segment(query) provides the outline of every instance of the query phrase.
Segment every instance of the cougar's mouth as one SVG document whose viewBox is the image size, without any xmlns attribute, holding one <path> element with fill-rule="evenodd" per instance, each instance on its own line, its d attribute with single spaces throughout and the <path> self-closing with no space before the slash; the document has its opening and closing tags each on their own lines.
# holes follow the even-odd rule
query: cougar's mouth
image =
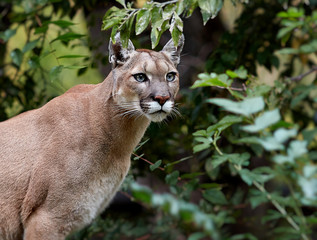
<svg viewBox="0 0 317 240">
<path fill-rule="evenodd" d="M 172 111 L 173 107 L 173 103 L 172 101 L 168 101 L 162 105 L 154 101 L 150 101 L 152 102 L 140 102 L 140 104 L 141 108 L 145 115 L 148 119 L 154 122 L 159 122 L 164 120 Z"/>
</svg>

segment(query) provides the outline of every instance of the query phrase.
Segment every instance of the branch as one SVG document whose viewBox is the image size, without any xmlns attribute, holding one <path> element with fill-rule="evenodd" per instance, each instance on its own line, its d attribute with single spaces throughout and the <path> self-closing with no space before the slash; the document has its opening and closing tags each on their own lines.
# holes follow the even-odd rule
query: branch
<svg viewBox="0 0 317 240">
<path fill-rule="evenodd" d="M 309 71 L 300 75 L 295 77 L 289 78 L 291 81 L 297 82 L 301 80 L 308 75 L 316 71 L 317 71 L 317 66 L 313 66 Z"/>
</svg>

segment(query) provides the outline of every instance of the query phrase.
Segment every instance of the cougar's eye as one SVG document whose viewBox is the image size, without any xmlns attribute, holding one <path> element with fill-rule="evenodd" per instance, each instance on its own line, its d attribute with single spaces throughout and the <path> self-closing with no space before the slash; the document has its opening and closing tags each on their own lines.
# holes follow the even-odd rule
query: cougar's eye
<svg viewBox="0 0 317 240">
<path fill-rule="evenodd" d="M 171 72 L 166 75 L 166 80 L 169 82 L 171 82 L 175 80 L 176 74 L 175 72 Z"/>
<path fill-rule="evenodd" d="M 134 77 L 136 81 L 140 82 L 144 82 L 148 80 L 147 76 L 145 75 L 147 74 L 141 73 L 137 73 L 139 74 L 134 74 L 133 77 Z"/>
</svg>

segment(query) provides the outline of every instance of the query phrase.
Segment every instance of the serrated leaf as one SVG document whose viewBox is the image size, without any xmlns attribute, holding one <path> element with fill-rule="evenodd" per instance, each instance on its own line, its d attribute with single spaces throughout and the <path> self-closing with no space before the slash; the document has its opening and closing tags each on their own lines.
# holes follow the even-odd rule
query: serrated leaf
<svg viewBox="0 0 317 240">
<path fill-rule="evenodd" d="M 250 115 L 258 112 L 264 109 L 265 104 L 264 103 L 263 97 L 256 97 L 254 98 L 247 98 L 240 102 L 237 102 L 225 99 L 219 98 L 208 99 L 207 102 L 212 103 L 224 108 L 226 110 L 234 113 L 241 114 L 246 116 L 250 116 Z"/>
<path fill-rule="evenodd" d="M 265 112 L 260 116 L 255 119 L 255 123 L 252 125 L 250 125 L 242 127 L 243 130 L 249 132 L 257 132 L 262 130 L 270 126 L 279 121 L 281 117 L 278 109 L 276 109 L 274 110 Z"/>
<path fill-rule="evenodd" d="M 149 165 L 151 166 L 149 167 L 151 171 L 153 171 L 158 168 L 159 168 L 162 162 L 162 160 L 160 160 L 156 161 L 153 165 Z"/>
<path fill-rule="evenodd" d="M 144 31 L 147 27 L 149 23 L 151 18 L 150 11 L 146 10 L 140 10 L 137 15 L 135 29 L 136 35 L 138 35 Z"/>
</svg>

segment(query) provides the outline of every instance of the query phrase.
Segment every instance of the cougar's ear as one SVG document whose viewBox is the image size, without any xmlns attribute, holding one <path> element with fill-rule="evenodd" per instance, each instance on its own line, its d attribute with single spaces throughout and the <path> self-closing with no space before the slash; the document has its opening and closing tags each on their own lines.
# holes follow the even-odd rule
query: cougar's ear
<svg viewBox="0 0 317 240">
<path fill-rule="evenodd" d="M 179 64 L 180 60 L 180 54 L 183 48 L 184 43 L 185 39 L 183 33 L 180 38 L 177 46 L 175 46 L 173 41 L 171 38 L 163 48 L 161 52 L 163 52 L 168 55 L 171 60 L 174 64 L 176 66 Z"/>
<path fill-rule="evenodd" d="M 115 43 L 113 44 L 111 39 L 110 38 L 109 45 L 109 61 L 112 65 L 112 68 L 114 68 L 118 66 L 119 65 L 123 65 L 129 58 L 131 54 L 135 49 L 133 43 L 129 40 L 127 48 L 123 48 L 120 36 L 120 32 L 115 35 Z"/>
</svg>

